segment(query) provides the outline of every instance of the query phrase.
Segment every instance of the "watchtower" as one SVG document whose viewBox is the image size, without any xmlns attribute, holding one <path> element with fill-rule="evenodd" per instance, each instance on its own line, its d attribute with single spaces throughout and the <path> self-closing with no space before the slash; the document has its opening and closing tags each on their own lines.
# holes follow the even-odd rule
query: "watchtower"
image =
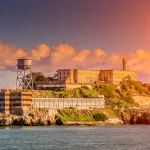
<svg viewBox="0 0 150 150">
<path fill-rule="evenodd" d="M 32 59 L 28 59 L 28 58 L 23 57 L 19 59 L 17 59 L 18 64 L 17 62 L 17 75 L 16 88 L 17 90 L 22 89 L 31 89 L 32 91 L 33 87 L 33 82 L 31 69 L 32 63 Z"/>
</svg>

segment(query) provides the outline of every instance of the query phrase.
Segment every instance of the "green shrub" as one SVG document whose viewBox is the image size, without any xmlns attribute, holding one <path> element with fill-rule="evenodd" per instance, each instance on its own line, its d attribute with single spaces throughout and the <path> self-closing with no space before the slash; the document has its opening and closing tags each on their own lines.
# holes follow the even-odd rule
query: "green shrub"
<svg viewBox="0 0 150 150">
<path fill-rule="evenodd" d="M 34 115 L 31 113 L 29 113 L 28 116 L 32 116 L 30 117 L 34 118 Z"/>
<path fill-rule="evenodd" d="M 95 113 L 97 114 L 93 114 L 93 119 L 96 121 L 102 121 L 105 122 L 103 121 L 108 120 L 108 118 L 104 113 Z"/>
</svg>

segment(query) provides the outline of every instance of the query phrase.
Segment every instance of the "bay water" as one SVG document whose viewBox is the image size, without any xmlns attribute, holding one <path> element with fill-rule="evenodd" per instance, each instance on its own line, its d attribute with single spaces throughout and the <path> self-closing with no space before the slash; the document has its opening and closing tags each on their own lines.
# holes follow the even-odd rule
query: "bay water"
<svg viewBox="0 0 150 150">
<path fill-rule="evenodd" d="M 118 126 L 108 125 L 103 125 L 101 126 L 61 126 L 39 127 L 22 127 L 0 128 L 0 150 L 146 150 L 150 149 L 150 126 L 146 125 L 133 125 L 135 126 L 128 125 L 126 126 L 122 125 Z"/>
</svg>

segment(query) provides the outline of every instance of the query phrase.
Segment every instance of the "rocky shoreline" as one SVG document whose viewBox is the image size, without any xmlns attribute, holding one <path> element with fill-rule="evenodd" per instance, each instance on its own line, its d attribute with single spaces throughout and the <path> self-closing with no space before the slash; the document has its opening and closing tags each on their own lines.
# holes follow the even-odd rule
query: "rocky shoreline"
<svg viewBox="0 0 150 150">
<path fill-rule="evenodd" d="M 95 126 L 104 125 L 127 125 L 142 124 L 146 124 L 150 125 L 150 112 L 142 112 L 140 113 L 135 111 L 134 113 L 128 112 L 122 112 L 121 111 L 120 116 L 116 116 L 119 118 L 113 118 L 103 121 L 85 121 L 81 120 L 77 121 L 71 120 L 73 121 L 63 121 L 61 117 L 58 116 L 55 110 L 47 110 L 37 111 L 37 110 L 32 113 L 33 114 L 29 114 L 26 116 L 22 116 L 10 115 L 0 114 L 0 126 L 44 126 L 59 125 L 63 125 L 67 126 L 78 125 Z"/>
<path fill-rule="evenodd" d="M 34 118 L 33 120 L 33 118 L 29 116 L 25 117 L 27 116 L 18 116 L 13 115 L 9 116 L 1 116 L 0 119 L 0 126 L 43 126 L 60 125 L 70 126 L 77 125 L 82 125 L 91 126 L 108 125 L 120 125 L 124 123 L 118 122 L 113 122 L 105 121 L 107 122 L 99 121 L 92 121 L 94 122 L 90 121 L 69 121 L 63 122 L 60 117 L 55 117 L 55 119 L 44 119 L 40 117 Z"/>
<path fill-rule="evenodd" d="M 33 119 L 32 117 L 28 116 L 29 117 L 23 116 L 18 116 L 12 115 L 10 116 L 4 116 L 0 117 L 0 126 L 43 126 L 58 125 L 63 125 L 63 123 L 60 118 L 56 118 L 52 120 L 53 119 L 43 119 L 40 117 L 35 118 Z"/>
</svg>

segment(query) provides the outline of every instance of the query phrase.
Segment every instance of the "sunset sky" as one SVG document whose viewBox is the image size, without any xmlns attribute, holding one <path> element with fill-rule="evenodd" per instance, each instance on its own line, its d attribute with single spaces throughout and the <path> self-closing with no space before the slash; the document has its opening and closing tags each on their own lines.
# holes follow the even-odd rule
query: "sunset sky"
<svg viewBox="0 0 150 150">
<path fill-rule="evenodd" d="M 59 68 L 70 68 L 93 69 L 122 69 L 121 61 L 124 56 L 127 60 L 127 69 L 135 71 L 138 73 L 138 80 L 150 83 L 150 68 L 149 70 L 150 62 L 150 0 L 1 0 L 0 3 L 0 88 L 13 87 L 15 86 L 16 78 L 16 59 L 25 56 L 29 56 L 33 58 L 33 71 L 40 71 L 49 76 Z"/>
</svg>

